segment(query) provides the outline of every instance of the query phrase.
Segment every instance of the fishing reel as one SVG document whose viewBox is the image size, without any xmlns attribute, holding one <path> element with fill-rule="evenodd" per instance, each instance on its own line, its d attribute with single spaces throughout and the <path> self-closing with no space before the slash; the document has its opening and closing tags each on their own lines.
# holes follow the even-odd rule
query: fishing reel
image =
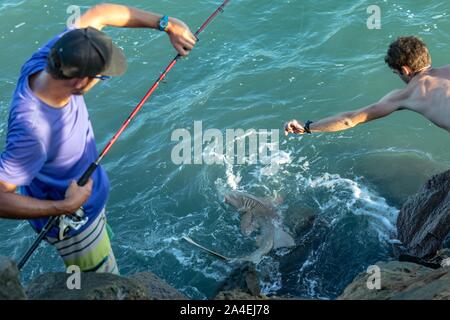
<svg viewBox="0 0 450 320">
<path fill-rule="evenodd" d="M 61 242 L 66 237 L 69 232 L 69 231 L 73 230 L 77 231 L 83 227 L 88 221 L 90 219 L 86 215 L 84 211 L 83 207 L 79 208 L 74 214 L 67 216 L 61 216 L 59 220 L 59 229 L 58 238 Z"/>
</svg>

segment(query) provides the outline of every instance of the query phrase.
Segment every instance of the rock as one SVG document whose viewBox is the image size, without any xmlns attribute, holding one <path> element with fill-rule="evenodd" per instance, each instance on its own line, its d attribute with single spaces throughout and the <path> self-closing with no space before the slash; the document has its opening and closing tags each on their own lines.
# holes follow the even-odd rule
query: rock
<svg viewBox="0 0 450 320">
<path fill-rule="evenodd" d="M 145 300 L 149 299 L 148 294 L 148 289 L 144 286 L 136 281 L 112 274 L 100 273 L 81 273 L 81 290 L 74 289 L 70 290 L 67 286 L 67 281 L 71 274 L 63 273 L 45 273 L 33 280 L 29 285 L 26 292 L 30 299 L 39 300 Z"/>
<path fill-rule="evenodd" d="M 259 283 L 259 279 L 257 271 L 253 268 L 252 268 L 245 273 L 245 283 L 248 290 L 253 296 L 260 296 L 261 294 L 261 289 Z"/>
<path fill-rule="evenodd" d="M 402 208 L 397 221 L 398 237 L 403 246 L 402 252 L 409 255 L 424 258 L 434 255 L 438 249 L 440 249 L 450 230 L 450 171 L 435 176 L 424 185 L 417 194 L 409 198 Z"/>
<path fill-rule="evenodd" d="M 165 282 L 160 279 L 152 273 L 148 272 L 144 272 L 133 275 L 129 278 L 136 281 L 142 285 L 147 288 L 147 295 L 149 299 L 154 300 L 189 300 L 186 296 L 182 294 Z"/>
<path fill-rule="evenodd" d="M 244 292 L 243 290 L 236 288 L 236 289 L 224 291 L 219 292 L 214 299 L 215 300 L 268 300 L 269 298 L 263 295 L 256 295 L 258 296 L 253 295 L 248 292 Z"/>
<path fill-rule="evenodd" d="M 19 278 L 20 274 L 15 263 L 9 259 L 5 257 L 0 256 L 0 300 L 22 300 L 27 299 L 24 288 L 22 286 Z"/>
<path fill-rule="evenodd" d="M 219 292 L 217 296 L 213 299 L 216 300 L 305 300 L 298 297 L 293 296 L 289 295 L 273 296 L 268 296 L 260 294 L 261 295 L 253 295 L 247 292 L 245 292 L 239 289 L 233 289 L 235 290 L 225 291 Z"/>
<path fill-rule="evenodd" d="M 297 203 L 289 207 L 286 211 L 285 216 L 289 218 L 285 222 L 286 225 L 290 227 L 294 234 L 296 239 L 302 237 L 310 231 L 313 227 L 316 220 L 319 209 L 311 207 L 305 204 L 301 203 Z"/>
<path fill-rule="evenodd" d="M 337 300 L 446 300 L 450 299 L 450 268 L 443 268 L 435 270 L 414 263 L 393 261 L 387 263 L 381 262 L 377 263 L 381 271 L 381 290 L 374 289 L 372 290 L 368 289 L 367 282 L 370 276 L 369 274 L 364 272 L 357 276 L 353 282 L 345 289 L 343 294 Z"/>
<path fill-rule="evenodd" d="M 314 224 L 309 234 L 304 234 L 296 240 L 297 245 L 279 260 L 280 265 L 279 269 L 283 279 L 283 286 L 290 286 L 289 281 L 285 278 L 291 274 L 296 274 L 299 269 L 307 260 L 311 252 L 317 249 L 323 242 L 323 236 L 329 229 L 329 224 L 319 217 L 320 218 L 315 219 Z M 295 279 L 293 284 L 294 286 L 297 280 Z"/>
<path fill-rule="evenodd" d="M 238 295 L 244 298 L 246 294 L 253 297 L 259 297 L 261 293 L 258 274 L 254 264 L 250 262 L 240 262 L 235 268 L 232 273 L 228 276 L 226 280 L 221 283 L 216 293 L 216 297 L 221 293 L 226 296 L 233 295 Z M 218 299 L 221 300 L 227 300 L 225 299 Z"/>
<path fill-rule="evenodd" d="M 450 233 L 444 241 L 443 244 L 443 248 L 447 248 L 450 249 Z"/>
<path fill-rule="evenodd" d="M 280 296 L 271 296 L 269 297 L 261 293 L 261 290 L 259 282 L 259 275 L 253 263 L 247 262 L 239 263 L 230 275 L 220 286 L 213 300 L 298 300 L 299 298 L 290 295 Z"/>
<path fill-rule="evenodd" d="M 176 290 L 153 274 L 148 272 L 142 272 L 134 275 L 128 278 L 126 277 L 103 273 L 81 273 L 81 290 L 74 289 L 70 290 L 67 286 L 67 281 L 71 274 L 63 273 L 46 273 L 33 280 L 29 285 L 27 289 L 27 293 L 30 299 L 43 300 L 185 300 L 188 298 Z"/>
</svg>

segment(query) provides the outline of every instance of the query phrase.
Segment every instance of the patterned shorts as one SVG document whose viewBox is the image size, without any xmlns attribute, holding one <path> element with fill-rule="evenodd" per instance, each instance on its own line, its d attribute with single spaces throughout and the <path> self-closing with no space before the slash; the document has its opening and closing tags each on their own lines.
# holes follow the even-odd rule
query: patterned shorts
<svg viewBox="0 0 450 320">
<path fill-rule="evenodd" d="M 78 266 L 82 272 L 93 272 L 119 274 L 119 272 L 115 257 L 111 247 L 110 240 L 109 231 L 106 220 L 105 211 L 104 209 L 87 229 L 71 238 L 67 238 L 61 241 L 57 239 L 48 237 L 46 241 L 55 246 L 67 267 L 74 265 Z"/>
</svg>

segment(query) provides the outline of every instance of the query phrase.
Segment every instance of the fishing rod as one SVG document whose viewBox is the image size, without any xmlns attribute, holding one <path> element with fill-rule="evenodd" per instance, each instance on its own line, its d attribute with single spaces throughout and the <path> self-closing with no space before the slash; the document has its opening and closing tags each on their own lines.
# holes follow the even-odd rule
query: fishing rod
<svg viewBox="0 0 450 320">
<path fill-rule="evenodd" d="M 148 91 L 119 129 L 100 154 L 96 161 L 92 163 L 77 182 L 78 186 L 84 187 L 103 159 L 108 153 L 112 147 L 141 109 L 147 101 L 152 95 L 170 71 L 176 64 L 182 56 L 178 53 L 175 58 L 171 61 L 164 71 Z M 87 217 L 84 217 L 83 210 L 79 210 L 71 216 L 51 216 L 29 249 L 18 263 L 18 269 L 21 270 L 43 239 L 47 236 L 51 229 L 55 226 L 57 222 L 63 219 L 65 228 L 60 227 L 59 238 L 63 239 L 72 225 L 74 229 L 78 229 L 87 222 Z M 214 19 L 218 14 L 223 12 L 225 7 L 231 0 L 225 0 L 208 18 L 201 26 L 194 35 L 198 39 L 198 35 L 203 32 L 206 28 Z"/>
</svg>

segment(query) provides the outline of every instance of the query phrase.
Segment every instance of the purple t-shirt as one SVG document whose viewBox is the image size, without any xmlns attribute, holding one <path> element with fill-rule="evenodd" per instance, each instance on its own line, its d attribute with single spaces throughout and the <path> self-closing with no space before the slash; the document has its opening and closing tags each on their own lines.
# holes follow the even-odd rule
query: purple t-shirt
<svg viewBox="0 0 450 320">
<path fill-rule="evenodd" d="M 50 107 L 35 96 L 29 86 L 28 77 L 45 68 L 47 64 L 47 57 L 54 43 L 65 33 L 70 30 L 65 30 L 39 50 L 23 65 L 10 108 L 6 146 L 0 157 L 0 180 L 20 187 L 20 193 L 35 198 L 45 200 L 64 200 L 66 190 L 72 180 L 78 180 L 93 161 L 98 157 L 93 130 L 83 96 L 72 96 L 68 105 L 60 109 Z M 92 178 L 94 182 L 92 195 L 83 207 L 89 218 L 89 222 L 77 232 L 83 231 L 95 217 L 99 214 L 106 204 L 109 191 L 109 182 L 106 174 L 102 167 L 98 167 Z M 48 218 L 30 220 L 31 224 L 38 233 L 46 223 Z M 56 237 L 58 229 L 54 227 L 48 236 Z"/>
</svg>

